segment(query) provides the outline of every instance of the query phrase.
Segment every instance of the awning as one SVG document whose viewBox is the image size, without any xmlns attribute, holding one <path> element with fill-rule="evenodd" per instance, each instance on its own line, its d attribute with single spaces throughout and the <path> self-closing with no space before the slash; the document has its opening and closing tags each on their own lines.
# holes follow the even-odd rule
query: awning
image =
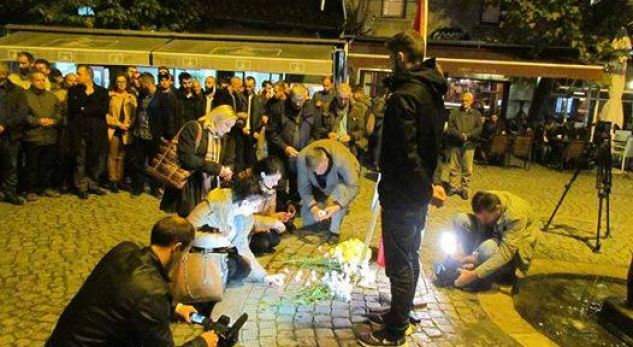
<svg viewBox="0 0 633 347">
<path fill-rule="evenodd" d="M 39 58 L 43 58 L 53 62 L 61 62 L 103 65 L 150 65 L 150 51 L 168 42 L 168 38 L 135 37 L 131 36 L 103 35 L 77 34 L 72 33 L 16 31 L 0 39 L 0 60 L 15 60 L 18 51 L 27 51 Z"/>
<path fill-rule="evenodd" d="M 161 65 L 184 68 L 205 68 L 230 71 L 253 71 L 275 73 L 283 73 L 307 75 L 331 75 L 333 70 L 333 46 L 319 46 L 294 44 L 262 43 L 226 41 L 216 41 L 176 39 L 153 51 L 153 66 L 161 66 Z"/>
<path fill-rule="evenodd" d="M 534 61 L 488 60 L 482 59 L 463 59 L 438 57 L 436 60 L 441 67 L 444 73 L 454 76 L 465 76 L 477 74 L 500 75 L 504 76 L 525 77 L 570 78 L 586 80 L 601 80 L 604 74 L 604 68 L 600 65 L 592 65 L 570 64 L 554 63 Z M 356 69 L 386 69 L 390 68 L 390 61 L 388 55 L 349 53 L 348 60 L 351 66 Z"/>
</svg>

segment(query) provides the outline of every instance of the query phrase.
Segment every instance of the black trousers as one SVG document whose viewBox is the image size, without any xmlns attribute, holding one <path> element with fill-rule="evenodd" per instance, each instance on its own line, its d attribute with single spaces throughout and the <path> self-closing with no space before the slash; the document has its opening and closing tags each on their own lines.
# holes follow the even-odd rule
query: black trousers
<svg viewBox="0 0 633 347">
<path fill-rule="evenodd" d="M 40 145 L 29 142 L 24 142 L 24 149 L 26 156 L 25 179 L 25 188 L 28 193 L 32 193 L 41 192 L 51 187 L 51 178 L 55 161 L 57 157 L 57 144 L 45 145 Z"/>
<path fill-rule="evenodd" d="M 150 163 L 152 159 L 156 156 L 158 149 L 158 144 L 152 140 L 146 140 L 138 138 L 134 138 L 130 146 L 130 158 L 132 185 L 132 189 L 138 191 L 143 191 L 146 183 L 148 183 L 151 189 L 156 189 L 160 187 L 160 183 L 146 173 L 146 163 Z"/>
<path fill-rule="evenodd" d="M 262 253 L 270 251 L 280 243 L 280 236 L 278 232 L 274 230 L 271 230 L 267 232 L 261 232 L 255 233 L 251 236 L 250 245 L 249 243 L 250 248 L 253 253 Z"/>
<path fill-rule="evenodd" d="M 104 145 L 95 140 L 99 136 L 90 136 L 89 132 L 82 137 L 74 150 L 75 156 L 74 184 L 76 189 L 82 193 L 90 189 L 95 189 L 99 187 L 98 183 L 105 171 L 106 149 Z"/>
<path fill-rule="evenodd" d="M 420 272 L 420 250 L 422 235 L 426 220 L 427 205 L 420 209 L 412 211 L 403 211 L 399 209 L 389 209 L 382 207 L 382 221 L 383 239 L 386 261 L 386 275 L 390 279 L 391 291 L 391 307 L 385 318 L 386 326 L 388 330 L 395 338 L 403 337 L 409 323 L 409 315 L 412 308 Z"/>
<path fill-rule="evenodd" d="M 0 190 L 6 193 L 13 194 L 17 194 L 18 176 L 18 162 L 21 145 L 21 141 L 19 140 L 13 141 L 9 139 L 8 135 L 0 136 Z"/>
</svg>

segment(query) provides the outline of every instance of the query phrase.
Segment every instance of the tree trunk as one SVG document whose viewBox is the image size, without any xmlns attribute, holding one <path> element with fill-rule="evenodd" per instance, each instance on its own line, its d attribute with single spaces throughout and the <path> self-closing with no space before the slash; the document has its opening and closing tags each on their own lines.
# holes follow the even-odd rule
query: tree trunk
<svg viewBox="0 0 633 347">
<path fill-rule="evenodd" d="M 533 97 L 528 114 L 528 124 L 534 124 L 532 123 L 543 121 L 546 114 L 553 114 L 553 104 L 551 98 L 551 94 L 555 87 L 556 81 L 550 78 L 541 78 L 538 83 L 533 95 Z"/>
</svg>

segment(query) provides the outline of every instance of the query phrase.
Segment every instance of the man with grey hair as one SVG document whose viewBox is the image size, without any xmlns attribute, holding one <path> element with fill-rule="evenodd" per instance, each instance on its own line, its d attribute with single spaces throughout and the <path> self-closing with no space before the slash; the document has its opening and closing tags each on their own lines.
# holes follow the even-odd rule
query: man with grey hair
<svg viewBox="0 0 633 347">
<path fill-rule="evenodd" d="M 346 146 L 355 156 L 358 153 L 357 146 L 363 144 L 366 149 L 366 141 L 363 142 L 364 137 L 365 117 L 368 109 L 361 104 L 357 105 L 353 104 L 351 100 L 352 96 L 352 90 L 348 83 L 343 83 L 336 86 L 336 96 L 329 104 L 326 110 L 323 110 L 323 124 L 329 138 L 340 142 Z"/>
<path fill-rule="evenodd" d="M 15 205 L 21 205 L 25 202 L 17 196 L 18 168 L 18 156 L 22 142 L 24 124 L 26 120 L 27 113 L 25 92 L 22 88 L 8 79 L 9 73 L 9 69 L 4 63 L 0 63 L 0 199 Z"/>
<path fill-rule="evenodd" d="M 447 195 L 459 194 L 464 200 L 468 200 L 469 196 L 468 191 L 473 172 L 474 149 L 480 138 L 483 127 L 483 121 L 481 113 L 472 107 L 474 99 L 473 94 L 466 92 L 461 96 L 462 102 L 461 107 L 453 110 L 449 116 L 447 134 L 447 143 L 449 147 L 449 155 L 450 159 L 449 172 L 449 180 L 450 188 Z"/>
<path fill-rule="evenodd" d="M 319 225 L 323 222 L 329 222 L 329 242 L 338 242 L 341 224 L 351 205 L 360 192 L 360 164 L 351 152 L 341 143 L 332 139 L 314 141 L 300 152 L 297 159 L 297 169 L 298 189 L 302 202 L 301 213 L 304 227 L 314 225 Z"/>
<path fill-rule="evenodd" d="M 106 89 L 94 83 L 94 72 L 89 65 L 80 65 L 77 70 L 79 84 L 68 91 L 68 128 L 69 138 L 75 158 L 74 182 L 78 196 L 82 199 L 88 199 L 88 192 L 104 196 L 107 192 L 97 184 L 105 169 L 105 159 L 107 151 L 107 131 L 106 114 L 109 109 L 109 96 Z"/>
<path fill-rule="evenodd" d="M 276 155 L 284 160 L 289 173 L 290 189 L 291 198 L 297 200 L 296 161 L 299 152 L 313 141 L 324 138 L 321 115 L 312 102 L 306 102 L 308 98 L 308 90 L 303 84 L 295 83 L 290 90 L 289 97 L 284 100 L 271 104 L 269 110 L 269 123 L 266 134 L 269 145 L 269 155 Z"/>
</svg>

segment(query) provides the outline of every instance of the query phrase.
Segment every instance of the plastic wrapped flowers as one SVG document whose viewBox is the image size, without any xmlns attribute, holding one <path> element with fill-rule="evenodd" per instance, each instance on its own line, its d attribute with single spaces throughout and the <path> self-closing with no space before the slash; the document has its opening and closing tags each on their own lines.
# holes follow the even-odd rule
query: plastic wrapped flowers
<svg viewBox="0 0 633 347">
<path fill-rule="evenodd" d="M 320 256 L 287 261 L 286 264 L 296 265 L 299 269 L 293 277 L 290 285 L 299 288 L 293 291 L 291 287 L 284 294 L 280 303 L 303 304 L 313 304 L 319 301 L 333 298 L 344 301 L 351 301 L 353 289 L 357 286 L 366 287 L 374 286 L 375 280 L 375 272 L 370 269 L 369 262 L 372 254 L 371 249 L 367 248 L 363 260 L 364 243 L 357 239 L 350 239 L 325 252 Z M 285 272 L 290 273 L 286 268 Z"/>
</svg>

